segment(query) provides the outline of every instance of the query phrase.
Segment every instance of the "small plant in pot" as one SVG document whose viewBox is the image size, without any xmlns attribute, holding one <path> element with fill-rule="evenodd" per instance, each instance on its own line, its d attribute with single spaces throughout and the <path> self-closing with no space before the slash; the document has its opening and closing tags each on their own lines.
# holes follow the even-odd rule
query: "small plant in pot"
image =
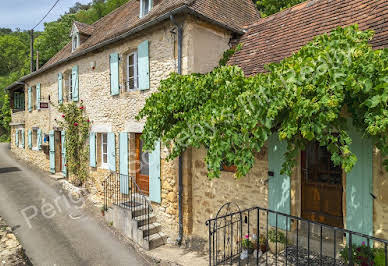
<svg viewBox="0 0 388 266">
<path fill-rule="evenodd" d="M 274 229 L 273 229 L 268 232 L 269 245 L 269 249 L 270 249 L 272 253 L 278 253 L 284 250 L 286 245 L 286 241 L 285 234 L 279 230 L 277 231 Z"/>
<path fill-rule="evenodd" d="M 100 208 L 102 216 L 106 215 L 105 214 L 106 209 L 104 205 Z"/>
<path fill-rule="evenodd" d="M 260 234 L 259 241 L 259 249 L 263 252 L 261 253 L 265 253 L 268 250 L 267 239 L 265 235 L 264 234 Z"/>
<path fill-rule="evenodd" d="M 244 239 L 242 241 L 242 248 L 243 250 L 247 250 L 249 254 L 252 254 L 254 250 L 254 245 L 253 243 L 250 239 L 249 235 L 245 235 Z"/>
</svg>

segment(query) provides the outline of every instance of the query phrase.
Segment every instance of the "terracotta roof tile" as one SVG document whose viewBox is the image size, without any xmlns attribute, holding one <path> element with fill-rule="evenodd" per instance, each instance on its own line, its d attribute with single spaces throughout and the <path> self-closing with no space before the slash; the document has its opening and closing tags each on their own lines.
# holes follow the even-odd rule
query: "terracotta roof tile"
<svg viewBox="0 0 388 266">
<path fill-rule="evenodd" d="M 230 59 L 229 64 L 238 65 L 243 69 L 246 75 L 252 75 L 260 72 L 264 72 L 264 66 L 269 63 L 274 62 L 278 62 L 291 55 L 314 38 L 314 36 L 326 33 L 331 31 L 338 26 L 346 26 L 354 24 L 358 24 L 361 30 L 371 29 L 375 31 L 375 35 L 373 39 L 370 43 L 375 48 L 379 48 L 388 47 L 388 0 L 311 0 L 258 21 L 250 26 L 247 32 L 241 37 L 240 42 L 243 43 L 243 48 Z"/>
<path fill-rule="evenodd" d="M 47 62 L 42 68 L 42 71 L 49 66 L 69 57 L 74 54 L 79 53 L 86 49 L 94 46 L 106 40 L 111 39 L 131 30 L 136 27 L 151 21 L 159 16 L 164 14 L 174 9 L 185 5 L 200 14 L 208 18 L 228 26 L 237 30 L 242 30 L 244 26 L 252 23 L 258 21 L 259 15 L 252 1 L 253 0 L 154 0 L 155 4 L 149 14 L 142 18 L 138 18 L 140 1 L 136 0 L 130 0 L 130 1 L 99 20 L 92 25 L 77 23 L 84 31 L 89 33 L 90 37 L 82 43 L 76 52 L 72 53 L 71 48 L 71 44 L 67 45 Z"/>
<path fill-rule="evenodd" d="M 83 34 L 91 36 L 95 29 L 96 28 L 92 25 L 91 25 L 83 23 L 76 21 L 74 23 L 79 31 L 79 32 Z"/>
</svg>

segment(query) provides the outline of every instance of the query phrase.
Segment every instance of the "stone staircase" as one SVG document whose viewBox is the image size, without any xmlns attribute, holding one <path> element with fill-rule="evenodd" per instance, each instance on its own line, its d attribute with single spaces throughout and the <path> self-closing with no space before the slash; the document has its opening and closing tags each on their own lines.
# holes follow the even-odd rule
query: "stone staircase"
<svg viewBox="0 0 388 266">
<path fill-rule="evenodd" d="M 119 204 L 114 204 L 105 211 L 105 220 L 125 236 L 134 241 L 146 250 L 150 250 L 165 244 L 167 239 L 167 236 L 161 232 L 161 225 L 157 221 L 156 216 L 152 212 L 147 215 L 147 210 L 145 204 L 141 204 L 135 201 L 133 205 L 130 201 Z"/>
</svg>

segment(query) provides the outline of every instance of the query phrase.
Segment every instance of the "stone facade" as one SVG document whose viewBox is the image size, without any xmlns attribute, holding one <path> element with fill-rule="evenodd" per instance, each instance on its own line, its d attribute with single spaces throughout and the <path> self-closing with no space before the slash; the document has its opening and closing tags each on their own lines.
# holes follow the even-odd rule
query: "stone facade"
<svg viewBox="0 0 388 266">
<path fill-rule="evenodd" d="M 12 117 L 14 123 L 25 121 L 24 125 L 12 126 L 12 150 L 19 157 L 32 163 L 38 167 L 48 171 L 50 168 L 48 155 L 41 150 L 29 149 L 27 143 L 27 131 L 33 127 L 40 128 L 45 135 L 58 127 L 58 121 L 62 118 L 57 109 L 58 101 L 58 73 L 63 73 L 66 87 L 66 77 L 74 65 L 79 67 L 79 99 L 83 101 L 87 115 L 91 122 L 91 130 L 97 132 L 116 132 L 116 169 L 119 169 L 118 132 L 141 133 L 145 121 L 139 122 L 134 118 L 145 104 L 146 98 L 156 91 L 161 80 L 167 78 L 170 73 L 177 71 L 177 39 L 176 34 L 172 33 L 173 26 L 169 20 L 151 28 L 124 40 L 103 48 L 97 52 L 87 54 L 27 80 L 25 90 L 29 87 L 41 83 L 41 101 L 46 102 L 50 101 L 49 108 L 28 112 L 27 101 L 28 94 L 25 92 L 26 112 L 15 113 Z M 202 72 L 207 72 L 216 66 L 224 51 L 229 48 L 231 33 L 222 29 L 188 16 L 176 18 L 183 23 L 183 48 L 182 69 L 183 73 Z M 121 88 L 125 87 L 126 70 L 125 65 L 125 56 L 136 48 L 144 40 L 149 40 L 150 84 L 150 89 L 143 91 L 120 92 L 118 96 L 111 96 L 110 89 L 110 80 L 109 57 L 110 53 L 119 53 L 121 59 L 119 69 L 120 82 Z M 162 146 L 161 157 L 161 204 L 153 204 L 154 210 L 163 228 L 163 232 L 169 235 L 172 241 L 176 239 L 178 232 L 178 184 L 177 180 L 178 172 L 177 160 L 167 161 L 168 151 Z M 99 195 L 102 203 L 103 181 L 109 174 L 109 170 L 98 168 L 90 168 L 90 177 L 86 185 L 90 191 Z M 15 146 L 15 132 L 17 128 L 25 128 L 25 150 Z M 129 134 L 130 154 L 129 170 L 131 175 L 135 175 L 134 164 L 134 140 L 134 134 Z"/>
</svg>

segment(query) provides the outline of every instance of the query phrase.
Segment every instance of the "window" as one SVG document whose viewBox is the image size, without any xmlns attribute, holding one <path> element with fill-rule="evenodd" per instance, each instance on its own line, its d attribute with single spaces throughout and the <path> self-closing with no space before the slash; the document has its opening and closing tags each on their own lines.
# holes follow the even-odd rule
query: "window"
<svg viewBox="0 0 388 266">
<path fill-rule="evenodd" d="M 32 89 L 31 104 L 33 109 L 35 110 L 37 109 L 36 104 L 36 86 L 33 86 Z"/>
<path fill-rule="evenodd" d="M 107 133 L 101 133 L 101 168 L 107 169 L 109 168 L 108 161 L 108 150 L 107 137 Z"/>
<path fill-rule="evenodd" d="M 20 128 L 18 131 L 18 137 L 19 141 L 18 141 L 20 149 L 21 148 L 23 148 L 23 142 L 22 144 L 23 138 L 23 132 Z"/>
<path fill-rule="evenodd" d="M 126 87 L 128 91 L 133 90 L 138 88 L 138 81 L 137 56 L 137 52 L 133 52 L 127 56 L 127 74 Z"/>
<path fill-rule="evenodd" d="M 13 109 L 16 110 L 24 110 L 25 108 L 24 101 L 25 103 L 24 93 L 20 92 L 15 92 L 14 95 L 14 100 Z"/>
<path fill-rule="evenodd" d="M 72 99 L 72 72 L 73 71 L 69 70 L 64 73 L 64 83 L 63 96 L 63 100 L 66 102 L 70 102 Z"/>
<path fill-rule="evenodd" d="M 79 46 L 79 33 L 73 33 L 72 38 L 72 51 L 75 51 Z"/>
<path fill-rule="evenodd" d="M 38 149 L 38 138 L 37 140 L 38 134 L 38 129 L 34 128 L 32 130 L 32 145 L 33 149 Z"/>
<path fill-rule="evenodd" d="M 141 0 L 140 15 L 140 17 L 142 17 L 148 14 L 150 11 L 152 7 L 152 0 Z"/>
</svg>

